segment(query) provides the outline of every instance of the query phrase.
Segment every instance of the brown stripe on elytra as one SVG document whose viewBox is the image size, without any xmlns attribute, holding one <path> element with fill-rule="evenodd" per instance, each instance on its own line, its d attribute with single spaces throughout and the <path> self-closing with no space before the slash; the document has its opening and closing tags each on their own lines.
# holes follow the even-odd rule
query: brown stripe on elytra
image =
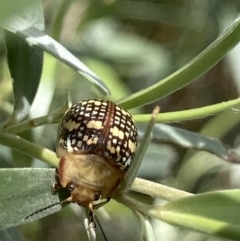
<svg viewBox="0 0 240 241">
<path fill-rule="evenodd" d="M 104 125 L 101 137 L 100 138 L 99 145 L 94 152 L 97 154 L 104 156 L 104 154 L 107 144 L 107 142 L 109 138 L 110 124 L 111 126 L 114 110 L 114 103 L 107 101 L 108 105 L 106 117 L 104 124 Z"/>
</svg>

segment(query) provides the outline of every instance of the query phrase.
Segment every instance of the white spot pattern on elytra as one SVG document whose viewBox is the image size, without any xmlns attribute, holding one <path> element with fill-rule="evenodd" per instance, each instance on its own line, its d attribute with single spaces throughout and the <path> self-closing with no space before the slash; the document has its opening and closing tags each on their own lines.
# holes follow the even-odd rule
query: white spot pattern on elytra
<svg viewBox="0 0 240 241">
<path fill-rule="evenodd" d="M 137 130 L 130 114 L 126 111 L 112 102 L 108 101 L 91 99 L 92 100 L 87 100 L 81 101 L 71 107 L 65 114 L 59 127 L 58 137 L 59 145 L 62 148 L 71 153 L 79 153 L 84 152 L 95 153 L 97 154 L 102 153 L 101 155 L 105 158 L 116 163 L 121 170 L 125 170 L 130 166 L 132 157 L 136 149 L 137 143 Z"/>
</svg>

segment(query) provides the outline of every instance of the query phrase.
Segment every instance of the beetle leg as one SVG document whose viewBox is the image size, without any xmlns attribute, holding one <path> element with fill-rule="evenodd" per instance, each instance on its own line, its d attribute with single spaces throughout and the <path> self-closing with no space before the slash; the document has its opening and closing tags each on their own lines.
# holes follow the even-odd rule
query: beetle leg
<svg viewBox="0 0 240 241">
<path fill-rule="evenodd" d="M 62 188 L 62 185 L 58 182 L 53 182 L 52 190 L 55 191 L 60 188 Z"/>
<path fill-rule="evenodd" d="M 99 208 L 103 206 L 108 203 L 111 199 L 110 197 L 105 200 L 99 203 L 95 204 L 90 203 L 89 205 L 89 209 L 91 210 L 94 210 Z M 90 207 L 91 204 L 91 209 Z"/>
</svg>

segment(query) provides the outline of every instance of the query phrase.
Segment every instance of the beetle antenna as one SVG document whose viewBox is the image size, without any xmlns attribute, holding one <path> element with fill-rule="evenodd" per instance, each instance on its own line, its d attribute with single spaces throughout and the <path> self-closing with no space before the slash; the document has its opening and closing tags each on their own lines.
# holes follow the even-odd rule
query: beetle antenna
<svg viewBox="0 0 240 241">
<path fill-rule="evenodd" d="M 33 216 L 41 212 L 57 205 L 61 205 L 66 203 L 70 203 L 71 202 L 70 198 L 67 198 L 67 199 L 54 203 L 50 205 L 37 210 L 37 211 L 34 212 L 24 218 L 24 220 L 25 220 L 31 217 L 32 216 Z"/>
<path fill-rule="evenodd" d="M 96 215 L 92 210 L 90 210 L 89 215 L 90 220 L 94 223 L 95 223 L 94 220 L 95 219 L 98 225 L 102 235 L 105 241 L 109 241 L 108 240 L 104 231 L 101 225 L 99 220 Z"/>
</svg>

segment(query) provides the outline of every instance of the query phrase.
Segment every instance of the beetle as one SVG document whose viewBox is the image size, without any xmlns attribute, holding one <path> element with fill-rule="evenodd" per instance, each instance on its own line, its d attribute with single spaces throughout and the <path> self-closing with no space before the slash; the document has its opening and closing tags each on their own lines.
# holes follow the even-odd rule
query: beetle
<svg viewBox="0 0 240 241">
<path fill-rule="evenodd" d="M 70 197 L 65 200 L 68 202 L 76 203 L 84 207 L 88 207 L 92 211 L 108 202 L 114 192 L 121 184 L 126 175 L 137 147 L 137 129 L 131 114 L 118 105 L 108 100 L 92 99 L 80 101 L 67 110 L 64 115 L 58 129 L 56 153 L 58 158 L 60 158 L 59 164 L 56 170 L 58 182 L 54 184 L 54 189 L 61 188 L 67 189 L 70 193 Z M 94 202 L 102 199 L 106 199 L 102 203 L 94 204 Z"/>
</svg>

